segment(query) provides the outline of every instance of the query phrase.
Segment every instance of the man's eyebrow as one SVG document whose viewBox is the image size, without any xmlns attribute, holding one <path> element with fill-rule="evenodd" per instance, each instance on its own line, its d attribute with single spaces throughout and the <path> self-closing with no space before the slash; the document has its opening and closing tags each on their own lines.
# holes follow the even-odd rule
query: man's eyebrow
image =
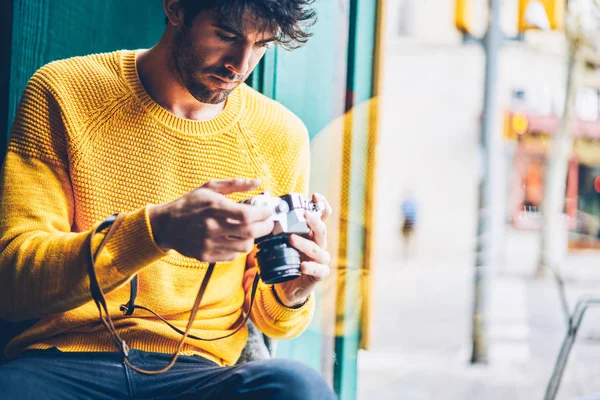
<svg viewBox="0 0 600 400">
<path fill-rule="evenodd" d="M 255 42 L 258 44 L 265 44 L 270 43 L 276 41 L 276 39 L 275 37 L 271 37 L 260 41 Z"/>
<path fill-rule="evenodd" d="M 234 28 L 226 24 L 220 22 L 215 24 L 216 27 L 222 30 L 223 30 L 240 37 L 246 37 L 242 33 L 238 31 Z M 262 44 L 266 44 L 274 41 L 277 39 L 274 37 L 269 37 L 269 38 L 259 41 L 255 43 Z"/>
<path fill-rule="evenodd" d="M 218 23 L 216 23 L 215 26 L 220 29 L 236 35 L 236 36 L 240 36 L 243 37 L 245 36 L 234 28 L 230 26 L 220 22 Z"/>
</svg>

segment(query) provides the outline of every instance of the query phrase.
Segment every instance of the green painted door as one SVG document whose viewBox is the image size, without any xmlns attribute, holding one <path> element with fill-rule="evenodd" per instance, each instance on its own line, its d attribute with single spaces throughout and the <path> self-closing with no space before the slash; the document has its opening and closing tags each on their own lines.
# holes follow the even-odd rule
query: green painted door
<svg viewBox="0 0 600 400">
<path fill-rule="evenodd" d="M 343 116 L 345 100 L 348 24 L 348 9 L 339 2 L 322 1 L 317 4 L 318 21 L 313 29 L 314 35 L 305 46 L 292 52 L 277 49 L 264 61 L 275 66 L 270 69 L 273 88 L 271 93 L 267 93 L 297 114 L 306 123 L 312 141 L 325 130 L 331 122 Z M 335 301 L 330 292 L 336 288 L 334 282 L 328 285 L 329 291 L 320 286 L 317 293 L 318 306 L 317 311 L 309 328 L 298 339 L 278 343 L 277 356 L 303 361 L 322 373 L 330 383 L 333 379 L 333 328 L 335 320 Z M 312 172 L 310 177 L 326 166 L 313 156 Z M 325 187 L 320 187 L 317 191 L 326 193 Z M 313 181 L 310 190 L 317 190 Z"/>
</svg>

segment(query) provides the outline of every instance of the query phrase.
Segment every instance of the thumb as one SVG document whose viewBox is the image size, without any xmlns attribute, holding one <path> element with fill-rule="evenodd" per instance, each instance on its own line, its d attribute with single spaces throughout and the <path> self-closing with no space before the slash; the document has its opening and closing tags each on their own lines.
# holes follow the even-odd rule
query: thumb
<svg viewBox="0 0 600 400">
<path fill-rule="evenodd" d="M 211 180 L 204 184 L 202 188 L 208 189 L 221 194 L 225 195 L 238 192 L 243 192 L 248 191 L 254 189 L 260 185 L 261 183 L 259 179 L 247 179 L 235 178 L 237 179 L 215 180 Z"/>
</svg>

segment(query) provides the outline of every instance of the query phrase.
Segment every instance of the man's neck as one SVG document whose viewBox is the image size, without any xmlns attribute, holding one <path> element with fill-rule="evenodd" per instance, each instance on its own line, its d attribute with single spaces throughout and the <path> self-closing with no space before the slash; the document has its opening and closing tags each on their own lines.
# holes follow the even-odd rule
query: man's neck
<svg viewBox="0 0 600 400">
<path fill-rule="evenodd" d="M 214 118 L 219 115 L 224 108 L 225 102 L 218 104 L 214 104 L 202 103 L 195 99 L 173 74 L 168 67 L 167 61 L 170 57 L 169 48 L 161 41 L 155 46 L 148 50 L 138 52 L 136 56 L 136 62 L 139 78 L 143 86 L 153 100 L 161 106 L 176 116 L 187 119 L 196 120 L 208 120 Z"/>
</svg>

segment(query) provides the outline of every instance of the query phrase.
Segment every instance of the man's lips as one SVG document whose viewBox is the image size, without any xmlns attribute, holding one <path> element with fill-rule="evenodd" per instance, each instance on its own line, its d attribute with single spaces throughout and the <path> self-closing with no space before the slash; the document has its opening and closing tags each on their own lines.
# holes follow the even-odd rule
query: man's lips
<svg viewBox="0 0 600 400">
<path fill-rule="evenodd" d="M 239 83 L 239 81 L 232 81 L 221 78 L 215 75 L 211 75 L 210 77 L 213 82 L 220 88 L 228 90 L 229 89 L 235 88 Z"/>
</svg>

